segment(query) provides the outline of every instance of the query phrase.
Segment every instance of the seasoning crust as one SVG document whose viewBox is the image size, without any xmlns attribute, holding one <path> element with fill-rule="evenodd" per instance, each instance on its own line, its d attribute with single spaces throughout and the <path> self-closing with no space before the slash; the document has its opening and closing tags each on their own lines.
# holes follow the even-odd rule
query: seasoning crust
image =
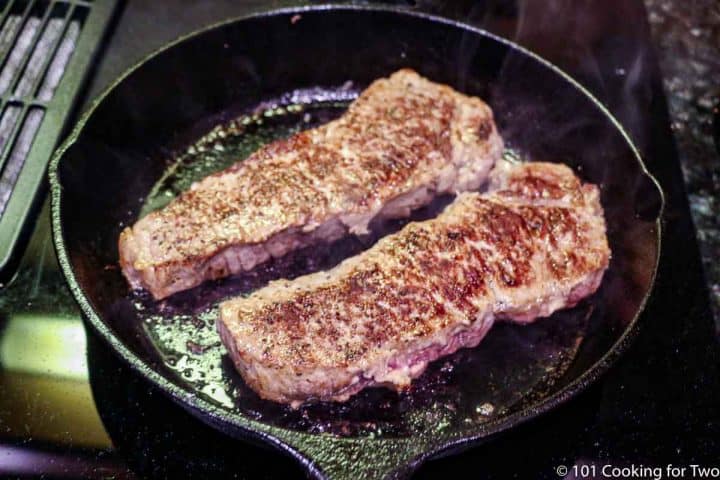
<svg viewBox="0 0 720 480">
<path fill-rule="evenodd" d="M 123 231 L 119 239 L 120 264 L 132 288 L 146 288 L 158 299 L 195 286 L 206 280 L 218 278 L 250 269 L 268 259 L 319 241 L 332 241 L 348 233 L 364 234 L 375 217 L 392 218 L 405 217 L 414 209 L 429 203 L 436 194 L 474 189 L 482 183 L 503 149 L 490 109 L 484 102 L 423 78 L 411 70 L 404 69 L 371 84 L 339 119 L 262 147 L 247 159 L 197 182 L 163 209 L 153 212 Z"/>
<path fill-rule="evenodd" d="M 326 272 L 273 282 L 249 297 L 230 300 L 221 305 L 218 328 L 232 358 L 246 382 L 264 398 L 297 405 L 310 400 L 344 400 L 368 385 L 385 385 L 402 389 L 423 372 L 429 362 L 464 347 L 477 345 L 497 318 L 526 323 L 572 305 L 596 290 L 611 257 L 597 186 L 582 183 L 567 166 L 546 163 L 510 164 L 502 161 L 492 172 L 489 193 L 463 193 L 434 220 L 409 224 L 402 230 L 379 241 L 374 247 Z"/>
</svg>

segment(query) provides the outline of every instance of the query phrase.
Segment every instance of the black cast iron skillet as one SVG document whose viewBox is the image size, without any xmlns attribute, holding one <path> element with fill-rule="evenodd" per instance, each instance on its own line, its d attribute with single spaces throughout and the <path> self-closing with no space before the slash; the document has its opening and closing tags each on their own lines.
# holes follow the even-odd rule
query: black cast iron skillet
<svg viewBox="0 0 720 480">
<path fill-rule="evenodd" d="M 316 478 L 383 478 L 408 474 L 424 460 L 465 449 L 557 406 L 593 382 L 626 349 L 653 283 L 658 257 L 662 195 L 622 128 L 597 101 L 564 73 L 526 50 L 480 30 L 439 18 L 387 8 L 324 6 L 272 12 L 228 22 L 181 39 L 128 72 L 97 100 L 53 159 L 50 170 L 54 237 L 61 266 L 88 322 L 121 359 L 201 420 L 233 436 L 277 448 L 299 461 Z M 212 327 L 215 305 L 224 297 L 249 292 L 275 277 L 291 277 L 332 265 L 372 244 L 373 238 L 346 239 L 329 246 L 302 251 L 245 275 L 213 283 L 156 303 L 143 294 L 131 294 L 117 267 L 117 237 L 122 228 L 188 186 L 191 181 L 241 158 L 262 143 L 337 116 L 361 88 L 401 67 L 412 67 L 427 77 L 488 100 L 514 157 L 567 163 L 585 180 L 600 185 L 613 258 L 599 292 L 578 306 L 526 327 L 497 324 L 481 345 L 434 363 L 409 392 L 399 394 L 382 389 L 368 389 L 344 404 L 314 404 L 296 411 L 258 398 L 233 371 Z M 432 217 L 441 204 L 420 211 L 415 218 Z M 402 226 L 397 222 L 381 226 L 388 231 Z"/>
</svg>

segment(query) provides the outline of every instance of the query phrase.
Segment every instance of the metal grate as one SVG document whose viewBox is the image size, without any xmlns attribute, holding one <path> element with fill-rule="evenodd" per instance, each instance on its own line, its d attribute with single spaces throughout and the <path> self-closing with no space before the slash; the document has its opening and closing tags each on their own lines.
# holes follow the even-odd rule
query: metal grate
<svg viewBox="0 0 720 480">
<path fill-rule="evenodd" d="M 38 191 L 42 187 L 46 165 L 62 131 L 85 76 L 117 4 L 116 0 L 89 1 L 71 0 L 7 0 L 0 3 L 0 269 L 4 275 L 23 233 L 23 227 L 31 213 Z"/>
</svg>

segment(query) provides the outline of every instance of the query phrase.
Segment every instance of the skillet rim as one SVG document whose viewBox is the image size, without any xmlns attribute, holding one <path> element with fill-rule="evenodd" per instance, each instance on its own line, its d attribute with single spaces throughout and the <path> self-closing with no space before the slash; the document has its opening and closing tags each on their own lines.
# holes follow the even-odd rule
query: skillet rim
<svg viewBox="0 0 720 480">
<path fill-rule="evenodd" d="M 662 220 L 665 208 L 665 195 L 658 181 L 648 170 L 637 148 L 624 128 L 606 107 L 587 89 L 560 68 L 532 51 L 512 41 L 462 21 L 396 6 L 344 4 L 330 4 L 286 7 L 268 10 L 260 10 L 214 23 L 181 36 L 148 54 L 116 78 L 94 99 L 77 121 L 71 132 L 54 153 L 47 169 L 51 191 L 51 215 L 53 242 L 61 269 L 68 286 L 84 317 L 96 333 L 136 372 L 202 421 L 235 437 L 271 445 L 300 462 L 308 472 L 317 478 L 327 478 L 327 474 L 312 456 L 311 440 L 329 437 L 286 429 L 260 422 L 237 413 L 230 412 L 200 397 L 153 369 L 124 343 L 103 320 L 101 314 L 94 309 L 75 275 L 64 240 L 62 217 L 62 186 L 59 174 L 59 166 L 69 148 L 75 144 L 96 110 L 119 85 L 143 66 L 168 50 L 211 31 L 248 20 L 286 15 L 328 11 L 389 13 L 441 24 L 487 38 L 540 63 L 583 94 L 610 122 L 620 134 L 633 154 L 643 174 L 655 187 L 660 203 L 655 222 L 657 248 L 649 287 L 629 324 L 609 349 L 590 367 L 558 391 L 510 415 L 475 427 L 470 433 L 464 431 L 440 440 L 425 440 L 419 448 L 409 448 L 412 454 L 392 471 L 412 470 L 428 459 L 445 455 L 477 445 L 490 438 L 556 408 L 578 394 L 604 374 L 624 353 L 637 335 L 639 329 L 638 322 L 654 289 L 662 248 Z M 374 439 L 357 437 L 337 440 L 344 444 L 406 444 L 415 437 Z"/>
</svg>

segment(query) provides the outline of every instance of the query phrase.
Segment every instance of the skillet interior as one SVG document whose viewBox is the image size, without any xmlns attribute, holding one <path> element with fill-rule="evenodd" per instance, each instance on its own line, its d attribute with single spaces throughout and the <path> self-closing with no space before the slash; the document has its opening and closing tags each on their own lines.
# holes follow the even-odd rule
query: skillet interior
<svg viewBox="0 0 720 480">
<path fill-rule="evenodd" d="M 328 431 L 351 439 L 354 444 L 381 439 L 405 445 L 410 438 L 414 446 L 394 456 L 412 459 L 467 438 L 482 437 L 536 414 L 578 390 L 605 365 L 598 362 L 621 345 L 651 288 L 658 251 L 657 215 L 662 200 L 624 135 L 592 100 L 569 81 L 531 56 L 489 36 L 448 23 L 387 11 L 339 10 L 306 11 L 293 23 L 293 13 L 263 16 L 221 26 L 188 39 L 154 57 L 117 84 L 97 106 L 53 166 L 53 201 L 57 244 L 64 269 L 89 320 L 129 362 L 204 419 L 237 435 L 247 435 L 250 428 L 277 437 L 320 463 L 310 469 L 347 475 L 348 469 L 316 456 L 335 442 L 317 433 Z M 164 191 L 178 188 L 207 169 L 220 168 L 223 155 L 196 155 L 186 158 L 174 175 L 160 182 L 186 147 L 217 124 L 268 106 L 267 100 L 305 104 L 303 113 L 283 113 L 237 135 L 239 145 L 288 133 L 286 128 L 303 124 L 305 113 L 311 112 L 310 123 L 338 113 L 342 107 L 317 100 L 345 102 L 353 90 L 406 65 L 433 79 L 490 101 L 504 137 L 511 146 L 529 159 L 559 161 L 573 166 L 583 179 L 601 185 L 614 259 L 599 292 L 581 306 L 528 327 L 499 326 L 477 349 L 460 352 L 449 362 L 437 362 L 409 395 L 399 396 L 380 390 L 365 391 L 347 406 L 314 406 L 298 414 L 255 398 L 225 364 L 215 371 L 223 396 L 209 390 L 208 379 L 198 379 L 201 370 L 218 366 L 220 347 L 213 347 L 212 329 L 202 325 L 218 291 L 228 294 L 247 290 L 276 275 L 297 275 L 315 263 L 325 267 L 364 247 L 356 241 L 341 242 L 322 257 L 302 254 L 261 270 L 255 278 L 235 279 L 180 295 L 161 305 L 130 295 L 117 267 L 117 237 L 123 226 L 136 220 L 141 210 L 162 201 Z M 286 94 L 300 90 L 308 93 L 291 99 Z M 375 465 L 379 473 L 394 468 L 390 465 Z M 198 331 L 195 345 L 186 342 Z"/>
</svg>

